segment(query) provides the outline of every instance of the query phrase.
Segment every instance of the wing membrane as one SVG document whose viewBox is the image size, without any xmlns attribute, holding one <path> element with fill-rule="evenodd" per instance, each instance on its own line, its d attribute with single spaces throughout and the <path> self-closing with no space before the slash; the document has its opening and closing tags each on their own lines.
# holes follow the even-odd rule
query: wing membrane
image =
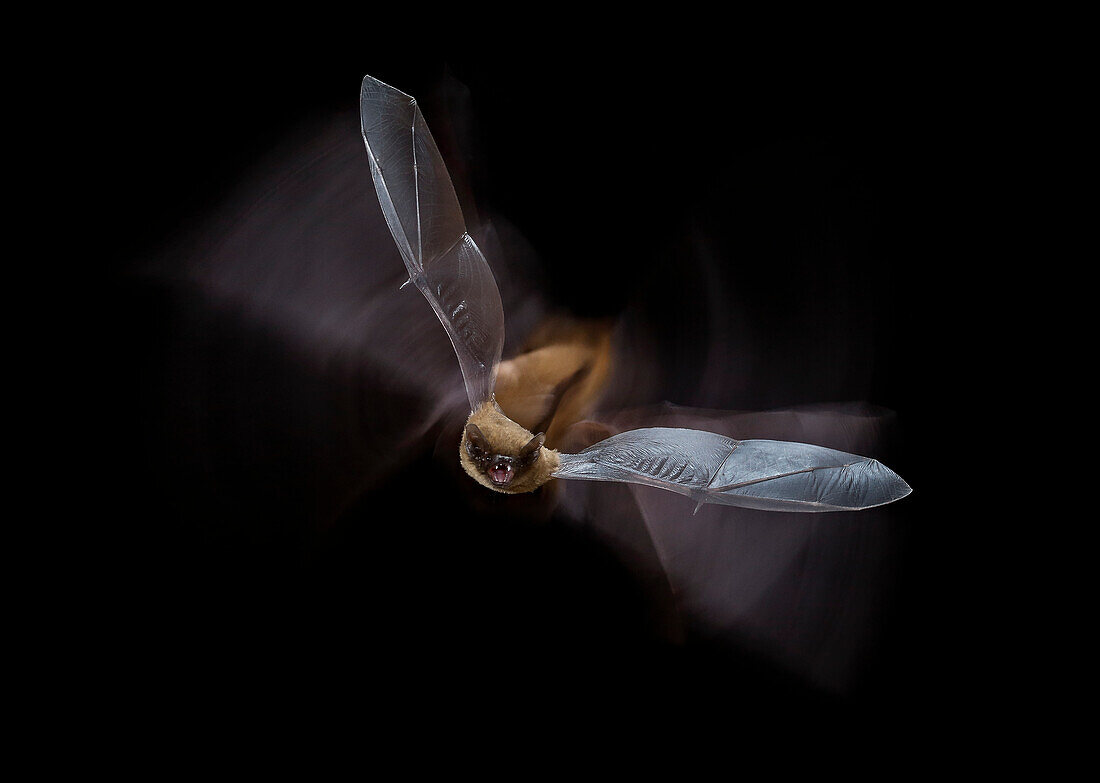
<svg viewBox="0 0 1100 783">
<path fill-rule="evenodd" d="M 409 277 L 428 300 L 446 330 L 459 360 L 472 410 L 490 396 L 504 341 L 504 322 L 501 298 L 493 274 L 479 248 L 468 234 L 460 206 L 444 162 L 414 98 L 367 75 L 361 90 L 361 127 L 381 209 L 409 273 Z"/>
<path fill-rule="evenodd" d="M 504 317 L 499 291 L 490 268 L 471 237 L 465 233 L 461 240 L 442 256 L 436 259 L 421 275 L 414 279 L 417 286 L 428 300 L 445 329 L 458 356 L 472 410 L 491 395 L 503 347 Z"/>
<path fill-rule="evenodd" d="M 556 478 L 627 482 L 654 486 L 688 496 L 700 504 L 712 503 L 761 509 L 812 512 L 864 509 L 895 501 L 912 491 L 898 475 L 874 459 L 809 444 L 767 440 L 737 440 L 715 433 L 679 428 L 645 428 L 622 433 L 597 443 L 576 455 L 562 454 Z"/>
</svg>

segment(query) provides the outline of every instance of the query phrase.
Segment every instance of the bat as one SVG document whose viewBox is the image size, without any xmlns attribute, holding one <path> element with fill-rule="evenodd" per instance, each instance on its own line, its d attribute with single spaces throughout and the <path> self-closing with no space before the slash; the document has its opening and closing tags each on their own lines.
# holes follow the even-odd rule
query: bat
<svg viewBox="0 0 1100 783">
<path fill-rule="evenodd" d="M 461 87 L 445 82 L 422 106 L 451 175 L 433 143 L 417 148 L 417 177 L 401 177 L 397 158 L 378 160 L 396 206 L 403 186 L 420 195 L 419 230 L 394 211 L 414 261 L 448 231 L 466 237 L 450 274 L 429 258 L 422 277 L 460 341 L 456 346 L 406 281 L 412 276 L 376 191 L 355 94 L 363 75 L 355 69 L 346 112 L 327 115 L 271 151 L 191 235 L 144 263 L 128 309 L 156 325 L 134 347 L 148 418 L 141 455 L 153 508 L 172 509 L 162 554 L 179 566 L 155 574 L 198 617 L 223 616 L 229 629 L 250 597 L 261 596 L 281 634 L 289 595 L 302 614 L 291 626 L 319 650 L 345 650 L 349 660 L 386 638 L 409 640 L 393 650 L 393 663 L 446 644 L 455 631 L 476 644 L 466 662 L 494 677 L 500 657 L 522 640 L 524 661 L 535 648 L 548 665 L 563 666 L 562 650 L 618 639 L 663 656 L 669 639 L 686 670 L 697 670 L 707 693 L 721 676 L 744 682 L 735 663 L 745 654 L 814 688 L 838 693 L 859 685 L 876 650 L 912 503 L 808 517 L 814 496 L 761 512 L 747 490 L 791 483 L 798 475 L 737 488 L 701 479 L 721 461 L 732 468 L 751 441 L 821 444 L 844 454 L 879 455 L 886 413 L 863 406 L 806 407 L 800 380 L 838 400 L 851 386 L 818 384 L 815 373 L 774 375 L 746 358 L 764 343 L 743 327 L 761 314 L 740 277 L 722 279 L 727 257 L 691 244 L 721 234 L 669 224 L 659 231 L 686 250 L 669 263 L 642 260 L 618 295 L 606 285 L 620 272 L 610 263 L 589 272 L 528 231 L 531 214 L 513 224 L 486 200 L 479 215 L 457 130 L 470 109 Z M 642 452 L 623 442 L 636 436 L 669 453 L 667 477 L 699 467 L 697 483 L 668 482 L 613 459 Z M 305 553 L 314 593 L 302 600 L 297 579 L 269 580 Z M 495 402 L 516 439 L 506 444 L 474 408 Z M 463 467 L 471 420 L 483 438 L 483 466 Z M 826 317 L 861 323 L 868 310 L 855 300 L 825 310 Z M 841 333 L 834 356 L 800 358 L 797 369 L 842 363 L 848 340 Z M 599 308 L 573 307 L 578 287 L 612 302 Z M 742 451 L 725 461 L 699 450 L 707 440 Z M 591 219 L 580 248 L 611 224 Z M 645 606 L 636 613 L 610 597 L 633 595 Z M 385 114 L 411 143 L 412 113 L 406 130 L 399 115 Z M 565 476 L 570 461 L 601 479 Z M 494 457 L 511 460 L 498 466 L 504 487 L 491 480 Z M 485 344 L 464 368 L 460 351 Z M 376 619 L 368 626 L 346 620 L 366 612 Z M 471 400 L 465 372 L 481 379 Z M 750 401 L 749 412 L 733 411 L 729 400 Z M 814 323 L 803 306 L 794 324 Z M 216 564 L 217 579 L 193 563 Z M 783 304 L 785 295 L 768 290 L 763 297 Z M 430 199 L 432 165 L 440 190 Z M 786 349 L 775 360 L 792 369 Z"/>
<path fill-rule="evenodd" d="M 564 342 L 550 342 L 514 358 L 502 374 L 516 386 L 515 376 L 539 375 L 539 367 L 551 363 L 562 367 L 551 375 L 545 408 L 534 415 L 519 416 L 509 404 L 510 391 L 499 400 L 495 393 L 504 342 L 504 317 L 501 296 L 486 258 L 467 230 L 462 210 L 445 164 L 415 98 L 366 75 L 360 94 L 361 129 L 381 210 L 408 272 L 408 279 L 425 297 L 447 334 L 459 361 L 470 410 L 459 446 L 459 463 L 472 479 L 489 490 L 507 494 L 532 493 L 555 478 L 648 485 L 689 497 L 698 509 L 708 503 L 775 511 L 817 512 L 868 509 L 897 501 L 912 492 L 907 482 L 877 460 L 812 444 L 764 439 L 738 440 L 719 433 L 677 427 L 641 427 L 607 437 L 574 454 L 556 449 L 546 436 L 557 422 L 559 431 L 581 423 L 577 421 L 554 422 L 564 397 L 592 375 L 601 351 L 579 360 Z M 515 418 L 540 419 L 533 431 Z M 557 350 L 559 360 L 534 356 Z M 600 385 L 580 396 L 591 399 Z"/>
</svg>

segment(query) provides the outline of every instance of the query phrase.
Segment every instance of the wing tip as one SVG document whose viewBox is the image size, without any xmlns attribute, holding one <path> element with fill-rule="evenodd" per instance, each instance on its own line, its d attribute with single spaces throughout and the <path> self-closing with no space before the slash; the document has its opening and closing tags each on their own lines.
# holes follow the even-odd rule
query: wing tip
<svg viewBox="0 0 1100 783">
<path fill-rule="evenodd" d="M 875 475 L 875 482 L 880 492 L 877 502 L 869 503 L 856 509 L 861 510 L 879 507 L 898 501 L 912 494 L 913 490 L 911 486 L 894 471 L 877 460 L 872 458 L 867 460 L 868 467 Z"/>
<path fill-rule="evenodd" d="M 415 98 L 369 74 L 365 74 L 361 84 L 361 95 L 367 90 L 368 86 L 376 85 L 410 99 L 415 102 Z"/>
</svg>

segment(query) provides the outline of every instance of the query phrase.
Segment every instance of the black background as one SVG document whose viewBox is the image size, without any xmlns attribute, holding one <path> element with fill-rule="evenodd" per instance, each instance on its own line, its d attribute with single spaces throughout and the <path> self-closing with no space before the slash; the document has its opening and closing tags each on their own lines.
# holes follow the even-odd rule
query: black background
<svg viewBox="0 0 1100 783">
<path fill-rule="evenodd" d="M 967 699 L 974 677 L 965 568 L 970 536 L 957 528 L 937 464 L 937 438 L 959 393 L 953 331 L 956 284 L 971 264 L 956 241 L 970 185 L 968 76 L 944 51 L 910 40 L 755 41 L 749 30 L 717 40 L 650 38 L 630 45 L 580 33 L 556 45 L 495 47 L 457 43 L 444 33 L 407 51 L 364 34 L 361 45 L 303 31 L 270 39 L 229 35 L 116 47 L 87 63 L 85 189 L 94 208 L 85 233 L 114 285 L 108 310 L 109 363 L 120 392 L 110 398 L 112 441 L 122 447 L 111 472 L 127 476 L 117 531 L 100 576 L 112 587 L 91 632 L 118 656 L 110 662 L 120 680 L 149 684 L 140 697 L 151 705 L 201 693 L 210 704 L 248 692 L 253 704 L 304 699 L 325 707 L 357 701 L 368 709 L 403 715 L 440 703 L 451 716 L 489 703 L 504 715 L 570 711 L 686 718 L 736 706 L 739 716 L 798 714 L 876 723 L 885 715 L 909 721 L 944 698 Z M 754 322 L 768 324 L 795 350 L 813 346 L 788 330 L 784 315 L 793 305 L 820 314 L 823 329 L 853 335 L 853 318 L 868 322 L 858 347 L 874 358 L 858 383 L 829 376 L 817 382 L 813 356 L 799 381 L 756 390 L 738 401 L 747 409 L 862 398 L 899 414 L 887 461 L 917 490 L 897 508 L 906 548 L 881 642 L 850 695 L 825 695 L 752 657 L 701 645 L 671 651 L 645 636 L 643 601 L 604 553 L 568 535 L 490 525 L 465 533 L 459 519 L 432 529 L 444 544 L 419 564 L 436 577 L 395 603 L 382 598 L 400 574 L 394 565 L 363 568 L 362 555 L 416 546 L 390 523 L 408 514 L 446 517 L 442 499 L 413 500 L 399 480 L 380 497 L 365 497 L 322 546 L 321 566 L 302 567 L 295 530 L 263 531 L 273 509 L 247 507 L 248 491 L 236 498 L 241 522 L 215 546 L 191 530 L 201 490 L 162 479 L 172 460 L 147 438 L 164 417 L 148 394 L 168 316 L 162 299 L 128 278 L 127 269 L 162 251 L 211 212 L 277 143 L 333 112 L 356 111 L 360 79 L 367 72 L 415 96 L 429 96 L 445 75 L 468 86 L 474 104 L 477 152 L 485 165 L 470 182 L 477 198 L 508 217 L 553 264 L 551 294 L 580 312 L 614 311 L 623 264 L 652 279 L 669 272 L 668 250 L 699 225 L 732 257 Z M 504 566 L 471 575 L 482 561 L 445 556 L 448 545 L 461 554 L 539 551 L 535 574 Z M 807 280 L 854 292 L 850 309 L 823 307 Z M 445 642 L 459 625 L 481 639 L 474 649 L 456 650 Z M 581 565 L 567 588 L 553 573 L 562 557 Z M 587 294 L 563 284 L 582 270 L 593 280 Z M 852 251 L 832 252 L 831 235 Z"/>
</svg>

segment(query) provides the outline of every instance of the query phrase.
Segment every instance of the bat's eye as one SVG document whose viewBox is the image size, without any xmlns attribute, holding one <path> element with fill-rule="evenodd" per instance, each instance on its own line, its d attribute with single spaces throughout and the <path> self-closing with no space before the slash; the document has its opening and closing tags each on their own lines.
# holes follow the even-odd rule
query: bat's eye
<svg viewBox="0 0 1100 783">
<path fill-rule="evenodd" d="M 514 475 L 514 468 L 510 461 L 498 460 L 493 463 L 488 472 L 490 478 L 493 483 L 499 486 L 505 486 L 511 481 Z"/>
</svg>

